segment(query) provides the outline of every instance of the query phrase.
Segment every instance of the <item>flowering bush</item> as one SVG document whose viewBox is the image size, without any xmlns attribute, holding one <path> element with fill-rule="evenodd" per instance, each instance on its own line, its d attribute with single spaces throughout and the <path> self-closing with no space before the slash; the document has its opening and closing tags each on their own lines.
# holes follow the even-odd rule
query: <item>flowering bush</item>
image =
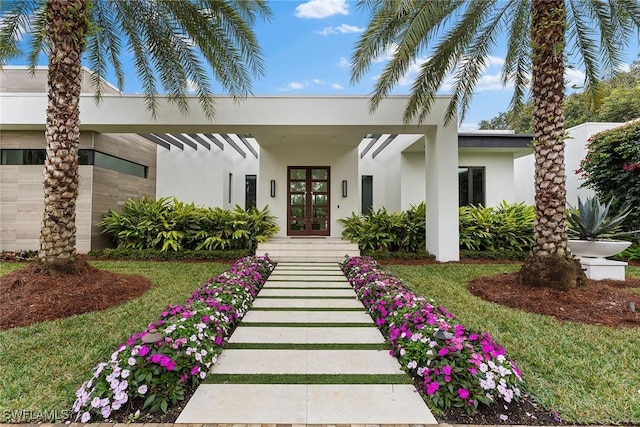
<svg viewBox="0 0 640 427">
<path fill-rule="evenodd" d="M 246 257 L 235 262 L 229 270 L 207 281 L 196 290 L 183 305 L 169 306 L 160 315 L 159 319 L 152 323 L 142 332 L 134 334 L 113 353 L 109 361 L 98 364 L 91 379 L 83 384 L 76 394 L 77 398 L 72 409 L 78 420 L 84 423 L 95 418 L 109 419 L 112 415 L 134 399 L 143 399 L 142 409 L 148 408 L 152 412 L 160 410 L 166 412 L 169 406 L 184 398 L 185 391 L 205 378 L 210 368 L 216 361 L 234 327 L 248 310 L 252 302 L 274 267 L 268 257 Z"/>
<path fill-rule="evenodd" d="M 594 190 L 600 200 L 613 200 L 611 207 L 611 212 L 621 212 L 625 206 L 638 207 L 640 202 L 640 121 L 636 120 L 625 125 L 593 135 L 588 141 L 588 151 L 576 173 L 581 175 L 584 180 L 583 186 Z M 622 225 L 622 230 L 627 231 L 640 229 L 640 209 L 635 208 L 630 214 Z"/>
<path fill-rule="evenodd" d="M 505 350 L 494 341 L 488 333 L 476 333 L 455 322 L 454 316 L 442 307 L 437 307 L 404 287 L 400 279 L 383 270 L 375 261 L 367 257 L 354 257 L 345 259 L 342 268 L 357 294 L 386 338 L 391 342 L 392 348 L 391 352 L 407 372 L 414 377 L 437 408 L 446 409 L 453 407 L 465 408 L 470 412 L 477 408 L 479 404 L 490 404 L 500 400 L 507 404 L 521 395 L 522 378 L 515 364 L 506 357 Z"/>
</svg>

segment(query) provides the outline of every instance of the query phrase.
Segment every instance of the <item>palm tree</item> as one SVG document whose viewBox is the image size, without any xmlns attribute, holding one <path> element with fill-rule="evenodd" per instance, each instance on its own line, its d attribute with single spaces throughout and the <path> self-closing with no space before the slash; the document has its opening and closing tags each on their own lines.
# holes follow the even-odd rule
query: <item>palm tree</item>
<svg viewBox="0 0 640 427">
<path fill-rule="evenodd" d="M 522 279 L 527 285 L 573 287 L 587 280 L 577 261 L 573 260 L 567 245 L 566 200 L 564 158 L 564 72 L 567 61 L 566 36 L 586 73 L 585 93 L 597 102 L 602 72 L 611 72 L 621 64 L 621 48 L 640 26 L 640 4 L 635 0 L 584 1 L 573 0 L 360 0 L 358 6 L 370 12 L 370 22 L 356 45 L 352 58 L 352 82 L 360 81 L 374 60 L 390 50 L 393 54 L 376 83 L 370 99 L 370 110 L 375 110 L 381 101 L 414 64 L 419 64 L 419 71 L 413 84 L 404 115 L 404 121 L 423 120 L 432 107 L 437 91 L 451 74 L 453 78 L 451 99 L 446 112 L 447 123 L 454 119 L 459 111 L 463 120 L 476 85 L 498 38 L 503 35 L 508 36 L 506 56 L 502 70 L 502 84 L 512 83 L 514 87 L 511 109 L 517 110 L 521 107 L 530 81 L 533 104 L 535 175 L 535 242 L 531 255 L 521 269 Z M 420 63 L 420 55 L 430 55 Z"/>
<path fill-rule="evenodd" d="M 30 33 L 27 56 L 30 67 L 36 67 L 40 52 L 47 52 L 49 60 L 48 84 L 49 98 L 46 119 L 47 156 L 44 171 L 45 210 L 41 231 L 39 259 L 48 263 L 74 261 L 76 252 L 76 235 L 75 214 L 78 189 L 79 102 L 81 87 L 82 62 L 86 61 L 93 73 L 92 80 L 98 103 L 101 97 L 101 87 L 110 65 L 114 70 L 117 85 L 121 91 L 124 85 L 123 63 L 121 57 L 123 45 L 132 54 L 134 66 L 145 92 L 146 105 L 154 117 L 159 106 L 157 97 L 159 81 L 163 92 L 187 114 L 187 87 L 194 86 L 203 110 L 211 119 L 215 113 L 209 73 L 233 96 L 242 97 L 251 92 L 251 76 L 263 74 L 263 66 L 257 41 L 251 27 L 257 18 L 269 19 L 271 12 L 264 1 L 198 0 L 18 0 L 2 3 L 0 27 L 0 66 L 8 60 L 23 55 L 23 33 Z"/>
</svg>

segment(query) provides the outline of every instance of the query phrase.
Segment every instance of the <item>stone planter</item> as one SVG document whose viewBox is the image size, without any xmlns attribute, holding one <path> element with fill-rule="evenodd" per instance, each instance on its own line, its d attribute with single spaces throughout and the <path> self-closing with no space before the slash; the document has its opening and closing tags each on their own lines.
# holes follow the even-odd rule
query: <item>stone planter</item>
<svg viewBox="0 0 640 427">
<path fill-rule="evenodd" d="M 632 242 L 612 240 L 598 240 L 594 241 L 582 240 L 569 240 L 568 245 L 573 254 L 578 257 L 599 258 L 604 258 L 616 255 L 624 250 L 631 245 Z"/>
<path fill-rule="evenodd" d="M 625 281 L 625 272 L 626 262 L 609 260 L 605 258 L 611 256 L 618 254 L 631 245 L 631 242 L 623 241 L 604 240 L 600 241 L 574 240 L 569 240 L 568 245 L 573 254 L 578 257 L 587 277 L 594 280 L 601 280 L 608 279 Z"/>
</svg>

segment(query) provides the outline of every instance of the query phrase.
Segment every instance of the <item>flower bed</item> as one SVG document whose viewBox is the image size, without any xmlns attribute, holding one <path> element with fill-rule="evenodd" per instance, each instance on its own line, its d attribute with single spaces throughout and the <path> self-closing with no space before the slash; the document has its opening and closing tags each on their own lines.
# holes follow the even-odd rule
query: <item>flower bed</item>
<svg viewBox="0 0 640 427">
<path fill-rule="evenodd" d="M 127 403 L 137 399 L 144 402 L 141 407 L 152 412 L 160 410 L 166 412 L 169 406 L 183 399 L 187 389 L 195 386 L 205 378 L 210 368 L 216 361 L 234 327 L 245 314 L 274 267 L 273 263 L 266 257 L 245 257 L 235 262 L 229 270 L 205 282 L 191 295 L 184 305 L 170 306 L 160 314 L 159 319 L 149 325 L 145 331 L 134 334 L 113 353 L 109 361 L 98 364 L 91 379 L 85 382 L 76 393 L 77 398 L 72 409 L 77 421 L 85 423 L 91 420 L 101 419 L 108 420 L 115 412 L 127 407 Z"/>
<path fill-rule="evenodd" d="M 392 345 L 391 352 L 435 406 L 440 409 L 466 408 L 468 412 L 474 411 L 480 404 L 509 403 L 520 397 L 523 383 L 519 370 L 513 362 L 507 358 L 505 350 L 492 339 L 489 334 L 470 331 L 455 321 L 455 316 L 442 307 L 438 307 L 413 293 L 403 285 L 401 280 L 387 272 L 376 262 L 368 257 L 355 257 L 344 260 L 342 269 L 359 297 L 382 332 Z"/>
</svg>

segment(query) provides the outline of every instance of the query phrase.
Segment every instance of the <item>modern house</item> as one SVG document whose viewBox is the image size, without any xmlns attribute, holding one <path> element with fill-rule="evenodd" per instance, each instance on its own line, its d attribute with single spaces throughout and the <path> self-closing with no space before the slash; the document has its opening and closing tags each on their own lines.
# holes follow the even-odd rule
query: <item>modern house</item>
<svg viewBox="0 0 640 427">
<path fill-rule="evenodd" d="M 124 95 L 105 85 L 105 96 L 98 107 L 89 88 L 81 99 L 81 184 L 78 205 L 78 252 L 84 252 L 107 244 L 94 225 L 109 208 L 118 209 L 128 198 L 174 196 L 183 201 L 210 206 L 267 206 L 278 219 L 281 236 L 341 236 L 342 228 L 338 219 L 382 205 L 392 212 L 426 200 L 427 212 L 427 249 L 442 261 L 458 260 L 458 205 L 469 203 L 498 204 L 501 200 L 516 201 L 518 192 L 514 180 L 514 159 L 530 153 L 530 136 L 495 133 L 458 134 L 456 123 L 444 125 L 444 114 L 449 98 L 437 97 L 431 114 L 421 123 L 404 124 L 402 117 L 407 98 L 395 95 L 384 100 L 375 113 L 369 113 L 367 96 L 298 96 L 252 96 L 240 102 L 222 95 L 216 99 L 216 118 L 210 122 L 199 107 L 196 98 L 190 100 L 190 113 L 185 115 L 162 97 L 157 119 L 152 119 L 140 95 Z M 42 210 L 42 167 L 46 102 L 46 69 L 38 69 L 34 78 L 27 76 L 24 68 L 6 67 L 0 77 L 0 148 L 3 154 L 0 169 L 0 249 L 37 249 Z"/>
</svg>

